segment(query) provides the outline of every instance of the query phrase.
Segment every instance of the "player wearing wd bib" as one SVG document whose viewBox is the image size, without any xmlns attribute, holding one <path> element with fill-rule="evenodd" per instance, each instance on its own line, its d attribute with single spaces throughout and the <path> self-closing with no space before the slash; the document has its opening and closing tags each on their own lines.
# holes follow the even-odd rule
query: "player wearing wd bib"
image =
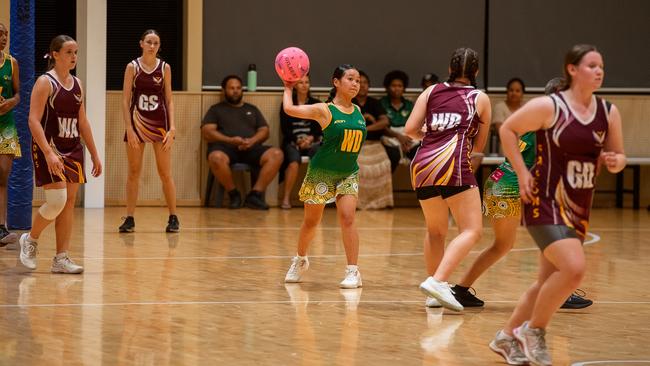
<svg viewBox="0 0 650 366">
<path fill-rule="evenodd" d="M 335 69 L 332 76 L 333 85 L 327 102 L 308 105 L 295 105 L 292 99 L 292 91 L 294 83 L 285 81 L 283 100 L 284 111 L 290 116 L 313 120 L 319 123 L 323 131 L 323 141 L 321 147 L 311 160 L 300 191 L 300 198 L 304 203 L 304 219 L 300 229 L 296 254 L 285 276 L 285 282 L 292 283 L 301 282 L 302 276 L 307 270 L 309 266 L 307 251 L 316 229 L 321 220 L 326 203 L 336 201 L 337 214 L 346 255 L 347 263 L 344 280 L 339 283 L 341 288 L 355 289 L 362 286 L 362 278 L 357 264 L 359 252 L 359 237 L 355 224 L 355 215 L 358 199 L 358 169 L 357 158 L 367 134 L 365 121 L 359 107 L 351 102 L 359 93 L 361 81 L 360 72 L 353 65 L 343 64 Z"/>
<path fill-rule="evenodd" d="M 358 195 L 358 169 L 357 158 L 367 133 L 364 119 L 358 106 L 354 105 L 354 111 L 348 114 L 341 111 L 334 105 L 330 103 L 327 107 L 332 115 L 330 123 L 323 131 L 323 142 L 321 147 L 310 161 L 307 173 L 300 190 L 300 200 L 306 203 L 321 204 L 333 202 L 337 195 L 347 194 Z"/>
<path fill-rule="evenodd" d="M 453 52 L 449 66 L 450 74 L 447 82 L 436 84 L 427 88 L 418 98 L 405 126 L 405 133 L 413 139 L 421 139 L 422 143 L 411 163 L 411 181 L 425 218 L 427 231 L 424 241 L 424 254 L 428 278 L 420 284 L 420 290 L 428 296 L 425 305 L 431 307 L 442 306 L 455 311 L 463 311 L 463 305 L 453 296 L 457 289 L 452 290 L 447 281 L 462 260 L 479 240 L 482 230 L 481 206 L 480 197 L 470 158 L 473 151 L 482 151 L 486 142 L 491 118 L 491 105 L 487 95 L 476 88 L 479 61 L 477 52 L 469 48 L 458 48 Z M 445 237 L 448 230 L 447 218 L 450 210 L 459 228 L 459 235 L 454 238 L 445 249 Z"/>
</svg>

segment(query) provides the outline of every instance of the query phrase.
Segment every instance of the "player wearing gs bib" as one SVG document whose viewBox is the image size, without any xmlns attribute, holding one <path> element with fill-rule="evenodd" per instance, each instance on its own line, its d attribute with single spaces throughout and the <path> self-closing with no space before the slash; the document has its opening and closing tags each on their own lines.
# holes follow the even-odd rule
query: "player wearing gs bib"
<svg viewBox="0 0 650 366">
<path fill-rule="evenodd" d="M 181 228 L 176 212 L 176 189 L 171 170 L 171 150 L 175 136 L 174 107 L 171 86 L 171 67 L 158 57 L 161 41 L 157 31 L 150 29 L 144 32 L 139 42 L 142 50 L 142 55 L 127 65 L 124 76 L 122 96 L 122 108 L 125 127 L 125 137 L 128 165 L 129 165 L 126 184 L 126 215 L 118 230 L 123 233 L 135 231 L 135 222 L 134 217 L 139 187 L 145 143 L 151 143 L 154 153 L 158 172 L 162 185 L 162 189 L 169 211 L 169 215 L 166 232 L 178 232 Z"/>
<path fill-rule="evenodd" d="M 359 168 L 357 162 L 358 155 L 366 136 L 366 124 L 358 106 L 352 103 L 352 99 L 359 93 L 361 79 L 359 71 L 353 65 L 346 64 L 336 67 L 332 76 L 333 85 L 327 102 L 308 105 L 294 105 L 292 98 L 293 83 L 285 82 L 283 101 L 284 112 L 291 116 L 313 120 L 319 123 L 323 131 L 323 141 L 321 147 L 309 163 L 308 171 L 300 191 L 300 197 L 304 204 L 305 213 L 298 240 L 297 254 L 293 257 L 291 265 L 285 276 L 285 282 L 292 283 L 301 282 L 302 276 L 309 267 L 307 251 L 316 229 L 321 220 L 326 203 L 336 201 L 338 221 L 341 228 L 347 263 L 344 280 L 339 283 L 341 288 L 357 288 L 362 286 L 362 279 L 357 264 L 359 252 L 359 239 L 354 221 L 357 205 L 358 183 L 357 173 Z"/>
<path fill-rule="evenodd" d="M 131 122 L 134 130 L 140 142 L 161 142 L 164 138 L 166 133 L 169 128 L 168 124 L 164 90 L 164 72 L 166 63 L 159 59 L 156 60 L 157 64 L 153 70 L 149 71 L 142 67 L 140 58 L 130 61 L 134 69 L 134 73 L 132 89 L 131 112 Z M 127 141 L 125 133 L 124 141 Z"/>
<path fill-rule="evenodd" d="M 521 347 L 529 364 L 550 365 L 552 361 L 545 340 L 546 327 L 555 313 L 580 283 L 585 273 L 586 259 L 582 245 L 588 227 L 589 213 L 593 196 L 597 166 L 600 161 L 612 174 L 624 169 L 626 159 L 623 150 L 622 126 L 619 112 L 615 106 L 607 107 L 607 103 L 593 94 L 603 84 L 604 66 L 601 54 L 592 45 L 576 45 L 565 55 L 564 68 L 565 85 L 560 93 L 531 100 L 508 119 L 499 131 L 504 151 L 517 174 L 520 195 L 524 204 L 523 218 L 528 230 L 540 249 L 538 274 L 535 282 L 525 291 L 504 328 L 498 332 L 490 347 L 508 360 L 512 350 Z M 536 161 L 532 172 L 528 170 L 517 145 L 517 136 L 530 131 L 536 131 Z"/>
<path fill-rule="evenodd" d="M 343 112 L 333 104 L 329 103 L 328 108 L 332 116 L 330 123 L 323 131 L 323 142 L 321 147 L 309 163 L 307 173 L 300 190 L 300 198 L 302 202 L 313 204 L 322 204 L 334 202 L 337 195 L 347 194 L 358 195 L 358 170 L 357 157 L 367 134 L 364 119 L 358 106 L 354 105 L 354 112 L 348 114 Z"/>
</svg>

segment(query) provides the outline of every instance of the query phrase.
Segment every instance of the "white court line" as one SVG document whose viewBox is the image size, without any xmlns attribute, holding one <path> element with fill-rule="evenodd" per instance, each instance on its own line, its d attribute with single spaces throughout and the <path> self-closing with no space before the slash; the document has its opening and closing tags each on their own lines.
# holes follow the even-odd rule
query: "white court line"
<svg viewBox="0 0 650 366">
<path fill-rule="evenodd" d="M 52 303 L 46 304 L 0 304 L 0 308 L 11 308 L 30 307 L 34 308 L 47 307 L 92 307 L 127 306 L 150 306 L 167 305 L 171 306 L 182 305 L 264 305 L 297 304 L 344 304 L 349 301 L 343 300 L 320 300 L 298 301 L 284 300 L 262 301 L 247 301 L 163 301 L 141 302 L 126 302 L 104 303 L 74 303 L 56 304 Z M 421 304 L 423 300 L 361 300 L 358 304 Z M 594 301 L 594 304 L 601 304 L 605 303 L 610 304 L 627 305 L 650 304 L 650 301 L 640 302 L 610 302 Z M 488 303 L 517 303 L 519 300 L 498 300 L 496 301 L 488 301 Z"/>
<path fill-rule="evenodd" d="M 300 226 L 290 227 L 278 226 L 276 227 L 188 227 L 183 227 L 181 231 L 193 231 L 197 232 L 204 231 L 254 231 L 258 230 L 279 231 L 300 231 Z M 357 231 L 426 231 L 425 227 L 417 226 L 419 227 L 357 227 Z M 634 228 L 596 227 L 590 227 L 596 231 L 610 232 L 623 231 L 650 232 L 650 228 Z M 136 234 L 156 234 L 181 235 L 178 233 L 163 233 L 159 230 L 138 230 Z M 131 233 L 119 233 L 113 230 L 102 231 L 84 231 L 87 233 L 98 233 L 122 235 L 135 235 Z M 341 228 L 337 226 L 331 227 L 319 227 L 318 230 L 327 231 L 337 231 Z M 521 226 L 517 229 L 521 231 L 526 231 L 525 227 Z M 449 228 L 455 230 L 456 225 Z M 484 230 L 490 230 L 485 227 Z"/>
<path fill-rule="evenodd" d="M 78 258 L 85 260 L 222 260 L 263 259 L 288 259 L 293 258 L 293 255 L 277 255 L 275 256 L 185 256 L 163 257 L 84 257 Z M 423 252 L 414 252 L 410 253 L 386 253 L 364 254 L 359 254 L 359 257 L 395 257 L 422 256 Z M 593 245 L 601 240 L 599 235 L 589 232 L 586 234 L 592 238 L 584 242 L 584 245 Z M 345 254 L 334 254 L 330 255 L 310 255 L 309 258 L 338 258 L 345 257 Z M 531 247 L 527 248 L 519 248 L 511 249 L 511 252 L 538 251 L 538 247 Z M 0 258 L 0 261 L 15 261 L 15 257 Z M 477 254 L 482 251 L 474 250 L 468 254 Z"/>
<path fill-rule="evenodd" d="M 300 226 L 292 227 L 278 226 L 276 227 L 192 227 L 188 228 L 183 226 L 182 231 L 248 231 L 263 230 L 286 231 L 300 231 Z M 357 230 L 362 231 L 426 231 L 425 227 L 420 226 L 416 227 L 357 227 Z M 636 228 L 594 227 L 590 228 L 596 231 L 612 231 L 631 230 L 645 232 L 650 231 L 650 228 Z M 335 231 L 341 228 L 337 226 L 332 226 L 328 227 L 319 227 L 318 230 Z M 525 232 L 526 228 L 522 226 L 517 228 Z M 160 231 L 145 232 L 148 233 L 160 233 Z M 112 230 L 106 233 L 117 233 Z M 457 228 L 455 225 L 449 228 Z M 130 235 L 128 234 L 120 234 L 123 235 Z"/>
<path fill-rule="evenodd" d="M 585 366 L 589 365 L 606 364 L 618 364 L 622 363 L 639 364 L 643 363 L 648 364 L 650 364 L 650 360 L 601 360 L 597 361 L 589 361 L 572 363 L 571 366 Z"/>
</svg>

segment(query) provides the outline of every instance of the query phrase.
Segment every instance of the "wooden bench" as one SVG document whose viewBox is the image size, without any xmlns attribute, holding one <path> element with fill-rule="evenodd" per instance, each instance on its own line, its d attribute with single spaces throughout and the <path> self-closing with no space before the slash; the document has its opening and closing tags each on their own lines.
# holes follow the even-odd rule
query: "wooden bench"
<svg viewBox="0 0 650 366">
<path fill-rule="evenodd" d="M 640 188 L 641 184 L 640 179 L 640 169 L 642 165 L 650 165 L 650 158 L 644 157 L 628 157 L 626 167 L 620 172 L 616 174 L 616 186 L 615 190 L 616 198 L 616 208 L 623 208 L 623 198 L 624 194 L 632 194 L 633 204 L 634 209 L 640 209 Z M 477 171 L 477 180 L 482 187 L 483 181 L 483 169 L 488 166 L 492 171 L 495 165 L 497 166 L 504 162 L 505 158 L 501 156 L 487 156 L 483 158 L 481 166 Z M 631 169 L 633 174 L 632 183 L 632 188 L 625 188 L 624 181 L 624 174 L 627 169 Z"/>
<path fill-rule="evenodd" d="M 633 200 L 633 209 L 640 209 L 640 169 L 642 165 L 650 165 L 650 158 L 646 157 L 628 157 L 626 167 L 616 175 L 616 208 L 623 208 L 623 195 L 626 193 L 631 193 Z M 632 189 L 626 189 L 624 185 L 624 174 L 626 169 L 631 169 L 633 174 L 632 185 Z"/>
</svg>

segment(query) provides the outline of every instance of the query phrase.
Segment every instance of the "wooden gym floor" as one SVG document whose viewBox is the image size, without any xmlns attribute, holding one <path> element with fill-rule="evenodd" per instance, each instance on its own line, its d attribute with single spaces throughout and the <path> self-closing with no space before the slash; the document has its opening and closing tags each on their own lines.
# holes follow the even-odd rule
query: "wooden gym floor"
<svg viewBox="0 0 650 366">
<path fill-rule="evenodd" d="M 346 263 L 333 208 L 327 210 L 310 252 L 311 267 L 302 284 L 284 285 L 283 279 L 294 251 L 303 209 L 259 211 L 194 208 L 180 208 L 181 234 L 165 234 L 166 208 L 137 208 L 135 234 L 117 234 L 124 208 L 77 209 L 71 257 L 86 267 L 84 275 L 55 275 L 48 272 L 54 251 L 53 228 L 48 228 L 39 243 L 39 269 L 30 273 L 19 264 L 17 250 L 0 249 L 0 365 L 462 365 L 505 364 L 486 345 L 509 316 L 518 297 L 535 278 L 538 251 L 523 228 L 519 230 L 515 249 L 474 284 L 479 297 L 487 301 L 485 308 L 457 314 L 439 309 L 426 309 L 418 285 L 425 277 L 421 248 L 424 234 L 422 212 L 417 208 L 357 212 L 357 220 L 361 241 L 360 267 L 365 287 L 357 290 L 339 290 L 338 285 Z M 549 328 L 547 340 L 556 365 L 650 365 L 650 289 L 647 278 L 650 267 L 650 212 L 595 208 L 587 247 L 588 271 L 581 287 L 596 303 L 587 309 L 559 312 Z M 487 222 L 484 237 L 451 280 L 457 280 L 460 274 L 493 237 Z"/>
</svg>

